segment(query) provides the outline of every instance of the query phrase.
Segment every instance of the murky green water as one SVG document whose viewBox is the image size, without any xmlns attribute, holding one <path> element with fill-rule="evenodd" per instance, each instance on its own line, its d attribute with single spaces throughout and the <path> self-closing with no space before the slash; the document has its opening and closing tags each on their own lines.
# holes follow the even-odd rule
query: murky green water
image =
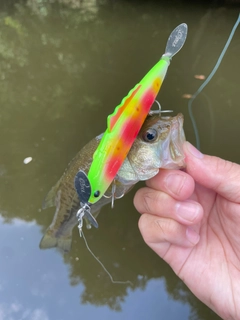
<svg viewBox="0 0 240 320">
<path fill-rule="evenodd" d="M 160 57 L 164 50 L 168 35 L 179 23 L 186 22 L 190 28 L 187 43 L 179 54 L 174 58 L 159 96 L 163 108 L 173 109 L 175 113 L 182 112 L 185 116 L 185 130 L 188 140 L 195 142 L 194 135 L 187 111 L 187 100 L 182 95 L 194 93 L 203 81 L 193 78 L 197 75 L 208 75 L 212 69 L 238 16 L 239 8 L 227 6 L 218 7 L 172 3 L 79 0 L 53 2 L 31 0 L 14 6 L 12 1 L 2 3 L 0 14 L 0 190 L 0 319 L 55 320 L 78 319 L 172 319 L 219 319 L 216 315 L 196 299 L 173 273 L 171 269 L 144 244 L 137 227 L 138 215 L 132 204 L 134 191 L 117 203 L 113 211 L 107 206 L 98 218 L 99 229 L 85 232 L 90 247 L 106 266 L 116 280 L 130 280 L 134 286 L 112 284 L 104 271 L 88 252 L 76 228 L 74 232 L 73 246 L 69 255 L 62 256 L 56 249 L 41 251 L 38 246 L 44 231 L 52 220 L 54 209 L 41 211 L 42 200 L 53 184 L 58 180 L 68 163 L 82 146 L 93 137 L 105 130 L 106 117 L 128 92 Z M 239 104 L 239 77 L 240 29 L 238 29 L 221 65 L 211 82 L 193 104 L 194 113 L 199 129 L 202 151 L 240 163 L 240 151 L 238 144 L 240 111 Z M 27 157 L 32 157 L 33 161 L 26 165 L 22 161 Z"/>
</svg>

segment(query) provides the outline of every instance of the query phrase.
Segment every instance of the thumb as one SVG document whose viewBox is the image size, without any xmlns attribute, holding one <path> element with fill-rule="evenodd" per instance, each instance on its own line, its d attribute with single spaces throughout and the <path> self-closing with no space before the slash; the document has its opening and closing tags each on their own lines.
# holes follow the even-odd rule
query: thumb
<svg viewBox="0 0 240 320">
<path fill-rule="evenodd" d="M 184 149 L 186 165 L 186 170 L 194 179 L 198 183 L 202 185 L 207 188 L 211 189 L 218 193 L 222 196 L 231 201 L 240 203 L 240 165 L 220 158 L 203 154 L 192 145 L 188 142 L 184 142 Z"/>
</svg>

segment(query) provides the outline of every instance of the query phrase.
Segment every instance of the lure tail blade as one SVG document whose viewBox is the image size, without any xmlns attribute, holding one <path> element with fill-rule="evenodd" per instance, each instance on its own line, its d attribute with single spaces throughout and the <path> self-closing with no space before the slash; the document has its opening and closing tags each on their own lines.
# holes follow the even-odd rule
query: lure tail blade
<svg viewBox="0 0 240 320">
<path fill-rule="evenodd" d="M 81 231 L 83 221 L 83 217 L 87 219 L 89 223 L 95 227 L 96 228 L 98 228 L 98 224 L 96 220 L 92 215 L 90 209 L 90 205 L 89 207 L 88 203 L 91 193 L 91 186 L 88 178 L 84 171 L 80 170 L 76 175 L 74 181 L 75 188 L 79 198 L 81 207 L 77 213 L 77 217 L 79 221 L 80 228 L 79 228 Z"/>
<path fill-rule="evenodd" d="M 98 228 L 98 223 L 91 213 L 90 214 L 90 210 L 85 210 L 84 212 L 84 216 L 88 221 L 90 224 L 96 228 Z"/>
<path fill-rule="evenodd" d="M 81 203 L 88 203 L 91 193 L 91 186 L 87 176 L 84 171 L 80 170 L 76 175 L 74 181 L 74 185 L 77 193 L 79 197 Z"/>
<path fill-rule="evenodd" d="M 180 50 L 183 46 L 185 42 L 187 37 L 188 27 L 186 23 L 182 23 L 174 29 L 168 39 L 166 47 L 164 56 L 167 56 L 171 58 L 180 51 Z"/>
</svg>

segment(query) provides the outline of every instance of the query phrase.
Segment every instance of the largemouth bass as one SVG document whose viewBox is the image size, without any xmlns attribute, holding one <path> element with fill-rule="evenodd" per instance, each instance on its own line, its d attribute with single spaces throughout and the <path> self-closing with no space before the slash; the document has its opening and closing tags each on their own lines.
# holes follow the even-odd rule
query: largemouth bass
<svg viewBox="0 0 240 320">
<path fill-rule="evenodd" d="M 122 197 L 125 194 L 139 181 L 147 180 L 154 176 L 158 173 L 160 168 L 171 169 L 178 169 L 184 167 L 184 154 L 182 149 L 182 145 L 185 140 L 183 128 L 183 115 L 179 114 L 174 117 L 161 117 L 158 115 L 149 115 L 145 121 L 124 162 L 118 172 L 114 180 L 114 189 L 111 184 L 105 194 L 100 200 L 91 206 L 91 214 L 96 218 L 102 207 L 112 201 L 113 191 L 115 200 Z M 72 231 L 77 222 L 76 214 L 80 207 L 80 202 L 74 186 L 74 179 L 78 171 L 82 170 L 87 173 L 91 165 L 93 154 L 101 140 L 102 134 L 92 140 L 82 148 L 70 163 L 62 176 L 55 186 L 50 191 L 46 197 L 43 204 L 43 209 L 54 206 L 56 206 L 55 214 L 52 222 L 42 239 L 39 247 L 43 249 L 47 248 L 58 247 L 62 252 L 67 252 L 71 249 L 72 235 Z"/>
</svg>

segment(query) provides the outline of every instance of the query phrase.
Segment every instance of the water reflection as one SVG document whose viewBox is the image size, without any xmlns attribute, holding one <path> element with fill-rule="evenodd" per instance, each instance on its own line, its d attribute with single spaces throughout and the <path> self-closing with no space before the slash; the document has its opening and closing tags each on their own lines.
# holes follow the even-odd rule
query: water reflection
<svg viewBox="0 0 240 320">
<path fill-rule="evenodd" d="M 106 117 L 133 86 L 159 58 L 164 49 L 167 37 L 174 27 L 183 21 L 189 24 L 189 36 L 185 48 L 175 57 L 161 91 L 160 100 L 163 106 L 185 114 L 185 130 L 189 141 L 195 141 L 187 113 L 187 102 L 181 95 L 195 92 L 200 80 L 193 78 L 197 74 L 207 74 L 212 69 L 237 17 L 237 9 L 224 7 L 220 9 L 191 5 L 172 6 L 151 2 L 130 3 L 119 1 L 51 1 L 29 1 L 25 4 L 20 4 L 2 9 L 0 17 L 0 131 L 1 158 L 0 163 L 0 210 L 1 214 L 0 229 L 1 278 L 0 285 L 0 319 L 64 319 L 76 317 L 80 314 L 89 319 L 95 317 L 107 319 L 126 318 L 157 319 L 164 314 L 164 319 L 219 319 L 196 299 L 165 263 L 160 260 L 143 242 L 137 228 L 138 215 L 132 205 L 133 192 L 117 203 L 114 212 L 107 206 L 99 218 L 100 229 L 85 232 L 91 248 L 117 280 L 130 280 L 134 286 L 113 285 L 100 266 L 89 253 L 78 234 L 78 230 L 74 230 L 72 252 L 62 257 L 56 250 L 38 251 L 38 245 L 44 231 L 51 222 L 54 210 L 41 211 L 41 204 L 50 187 L 59 179 L 67 164 L 85 143 L 105 129 Z M 238 84 L 239 29 L 223 64 L 205 92 L 209 104 L 202 95 L 195 103 L 194 109 L 204 151 L 240 162 L 240 152 L 235 146 L 236 137 L 239 131 Z M 212 131 L 209 113 L 209 107 L 213 112 L 215 125 L 212 141 L 208 138 Z M 26 165 L 22 162 L 28 157 L 32 157 L 32 161 Z"/>
</svg>

